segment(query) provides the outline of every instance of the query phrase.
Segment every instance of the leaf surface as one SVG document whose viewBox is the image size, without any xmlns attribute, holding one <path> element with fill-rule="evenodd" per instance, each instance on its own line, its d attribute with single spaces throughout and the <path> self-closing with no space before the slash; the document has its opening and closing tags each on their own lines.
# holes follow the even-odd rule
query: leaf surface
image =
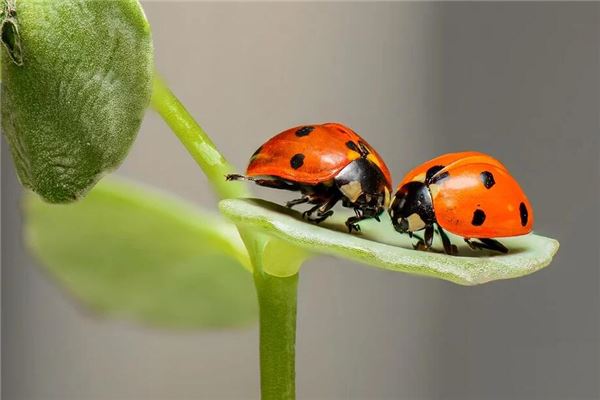
<svg viewBox="0 0 600 400">
<path fill-rule="evenodd" d="M 153 325 L 182 328 L 205 328 L 239 326 L 253 322 L 257 315 L 256 298 L 247 254 L 235 226 L 220 217 L 144 188 L 109 179 L 100 183 L 80 202 L 70 205 L 54 205 L 46 203 L 30 192 L 25 198 L 26 236 L 28 246 L 48 270 L 71 294 L 98 313 L 109 316 L 136 320 Z"/>
<path fill-rule="evenodd" d="M 361 222 L 362 233 L 348 234 L 343 222 L 349 214 L 337 210 L 332 218 L 317 226 L 301 220 L 299 212 L 263 200 L 253 199 L 228 199 L 220 202 L 220 210 L 236 223 L 247 228 L 252 228 L 312 252 L 334 255 L 375 267 L 442 279 L 464 285 L 474 285 L 500 279 L 514 278 L 532 273 L 548 265 L 559 248 L 558 241 L 533 234 L 500 240 L 510 249 L 508 255 L 478 250 L 471 250 L 460 237 L 450 235 L 452 242 L 458 246 L 460 256 L 451 256 L 441 253 L 441 244 L 437 237 L 434 243 L 434 251 L 427 252 L 415 250 L 411 247 L 415 240 L 395 232 L 387 213 L 381 216 L 381 222 L 370 220 Z M 289 275 L 280 271 L 281 276 Z"/>
</svg>

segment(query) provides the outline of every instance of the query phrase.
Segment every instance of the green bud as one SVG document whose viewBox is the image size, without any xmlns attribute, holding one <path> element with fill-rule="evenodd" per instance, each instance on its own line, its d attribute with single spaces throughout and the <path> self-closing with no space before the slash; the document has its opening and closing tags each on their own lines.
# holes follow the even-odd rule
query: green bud
<svg viewBox="0 0 600 400">
<path fill-rule="evenodd" d="M 36 192 L 47 201 L 56 203 L 74 201 L 86 193 L 103 174 L 115 168 L 122 162 L 135 138 L 151 96 L 153 65 L 153 53 L 150 28 L 140 5 L 136 0 L 89 1 L 83 0 L 4 0 L 0 17 L 2 76 L 1 111 L 3 131 L 9 143 L 18 174 L 22 184 Z"/>
</svg>

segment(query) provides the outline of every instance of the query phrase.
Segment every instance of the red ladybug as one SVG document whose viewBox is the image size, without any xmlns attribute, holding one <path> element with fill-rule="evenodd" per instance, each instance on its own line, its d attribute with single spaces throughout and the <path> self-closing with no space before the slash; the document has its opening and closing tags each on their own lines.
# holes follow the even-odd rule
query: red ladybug
<svg viewBox="0 0 600 400">
<path fill-rule="evenodd" d="M 320 125 L 309 125 L 292 128 L 277 135 L 262 145 L 251 157 L 245 176 L 234 174 L 226 176 L 227 180 L 247 179 L 263 186 L 300 192 L 303 197 L 287 202 L 287 208 L 303 203 L 315 204 L 312 208 L 302 214 L 305 219 L 317 223 L 321 222 L 333 214 L 332 208 L 340 199 L 344 207 L 353 208 L 357 216 L 350 217 L 346 222 L 349 231 L 360 230 L 357 222 L 371 217 L 379 220 L 378 216 L 388 207 L 392 185 L 390 172 L 381 158 L 369 144 L 350 128 L 338 123 L 328 123 Z"/>
<path fill-rule="evenodd" d="M 419 166 L 408 173 L 401 182 L 389 208 L 389 213 L 396 230 L 401 233 L 411 233 L 424 229 L 424 240 L 418 237 L 418 247 L 429 249 L 432 243 L 435 224 L 440 235 L 446 253 L 453 254 L 457 253 L 456 246 L 452 245 L 444 230 L 463 237 L 471 248 L 488 249 L 506 253 L 509 249 L 493 238 L 523 235 L 531 232 L 534 220 L 531 204 L 517 182 L 502 163 L 488 155 L 477 152 L 462 152 L 442 155 Z M 471 241 L 475 237 L 479 241 Z"/>
</svg>

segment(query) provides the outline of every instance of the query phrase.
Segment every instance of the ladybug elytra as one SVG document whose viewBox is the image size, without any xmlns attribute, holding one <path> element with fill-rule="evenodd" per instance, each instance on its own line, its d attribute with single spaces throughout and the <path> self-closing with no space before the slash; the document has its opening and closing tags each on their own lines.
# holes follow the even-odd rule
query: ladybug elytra
<svg viewBox="0 0 600 400">
<path fill-rule="evenodd" d="M 523 235 L 531 232 L 534 220 L 531 204 L 517 182 L 502 163 L 488 155 L 477 152 L 446 153 L 417 167 L 408 173 L 401 182 L 389 208 L 389 213 L 395 229 L 401 233 L 412 233 L 424 229 L 424 239 L 417 236 L 419 240 L 417 247 L 426 249 L 431 248 L 435 224 L 442 240 L 444 250 L 448 255 L 457 253 L 456 246 L 452 245 L 444 230 L 463 237 L 472 249 L 487 249 L 506 253 L 509 249 L 493 238 Z"/>
<path fill-rule="evenodd" d="M 298 204 L 307 203 L 315 205 L 302 214 L 304 218 L 312 222 L 318 223 L 333 215 L 333 206 L 341 200 L 343 206 L 354 209 L 356 215 L 347 219 L 346 224 L 350 232 L 361 230 L 357 222 L 369 218 L 377 218 L 388 207 L 392 185 L 390 172 L 381 158 L 373 148 L 350 128 L 338 123 L 326 123 L 321 125 L 310 125 L 291 128 L 275 136 L 262 145 L 252 156 L 245 175 L 232 174 L 227 176 L 226 180 L 250 180 L 262 186 L 301 192 L 302 196 L 285 204 L 290 208 Z"/>
</svg>

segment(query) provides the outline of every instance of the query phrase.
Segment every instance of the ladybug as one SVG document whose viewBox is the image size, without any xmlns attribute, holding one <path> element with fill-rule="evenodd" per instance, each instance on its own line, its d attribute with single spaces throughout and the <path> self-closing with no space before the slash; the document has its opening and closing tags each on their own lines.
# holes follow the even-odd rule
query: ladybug
<svg viewBox="0 0 600 400">
<path fill-rule="evenodd" d="M 436 224 L 446 254 L 457 254 L 457 247 L 451 244 L 445 230 L 462 237 L 472 249 L 487 249 L 507 253 L 509 249 L 493 238 L 523 235 L 531 232 L 534 220 L 531 204 L 517 182 L 502 163 L 490 156 L 480 152 L 460 152 L 441 155 L 411 170 L 401 182 L 388 210 L 395 230 L 413 236 L 413 232 L 424 230 L 424 240 L 415 235 L 419 241 L 415 248 L 430 249 Z"/>
<path fill-rule="evenodd" d="M 290 208 L 298 204 L 307 203 L 315 205 L 302 214 L 303 218 L 314 223 L 320 223 L 333 214 L 332 207 L 341 200 L 343 206 L 354 209 L 356 215 L 347 219 L 346 224 L 349 231 L 361 231 L 357 222 L 369 218 L 374 218 L 379 222 L 379 215 L 384 212 L 389 204 L 392 186 L 390 172 L 380 156 L 369 144 L 350 128 L 338 123 L 327 123 L 319 125 L 309 125 L 294 127 L 278 134 L 259 147 L 250 159 L 245 175 L 232 174 L 226 176 L 226 180 L 250 180 L 261 186 L 301 192 L 302 197 L 288 202 L 286 206 Z"/>
</svg>

